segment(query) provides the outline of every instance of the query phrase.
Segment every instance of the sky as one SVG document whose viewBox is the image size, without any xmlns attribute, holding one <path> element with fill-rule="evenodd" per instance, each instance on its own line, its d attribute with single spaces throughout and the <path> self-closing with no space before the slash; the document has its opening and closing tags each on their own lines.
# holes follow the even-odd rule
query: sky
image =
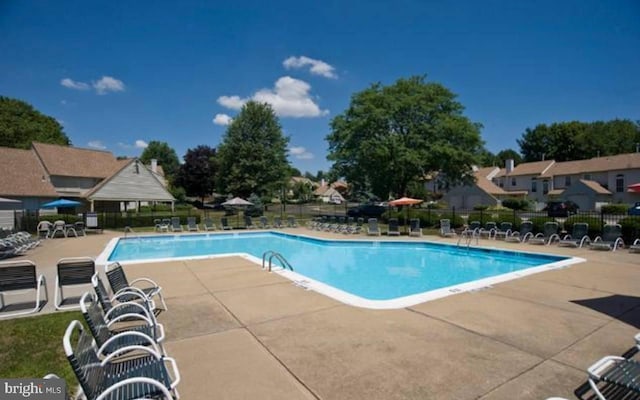
<svg viewBox="0 0 640 400">
<path fill-rule="evenodd" d="M 464 115 L 483 126 L 481 133 L 488 150 L 518 149 L 516 140 L 536 124 L 575 120 L 640 119 L 640 0 L 520 1 L 307 1 L 134 1 L 0 0 L 0 95 L 24 100 L 61 123 L 74 146 L 109 150 L 116 155 L 137 156 L 151 140 L 166 141 L 182 157 L 188 149 L 203 144 L 216 147 L 242 104 L 250 99 L 269 102 L 279 116 L 283 131 L 290 139 L 289 158 L 293 166 L 303 171 L 328 170 L 331 164 L 326 159 L 331 119 L 347 110 L 351 96 L 377 82 L 390 85 L 398 79 L 418 75 L 448 87 L 465 107 Z"/>
</svg>

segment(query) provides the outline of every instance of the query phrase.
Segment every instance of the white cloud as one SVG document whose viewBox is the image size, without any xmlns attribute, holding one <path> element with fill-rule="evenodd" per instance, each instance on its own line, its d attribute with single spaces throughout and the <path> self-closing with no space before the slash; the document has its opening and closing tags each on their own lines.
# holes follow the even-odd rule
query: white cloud
<svg viewBox="0 0 640 400">
<path fill-rule="evenodd" d="M 148 143 L 143 140 L 138 139 L 138 140 L 135 141 L 135 147 L 140 149 L 144 149 L 148 147 Z"/>
<path fill-rule="evenodd" d="M 60 81 L 61 85 L 67 88 L 73 89 L 76 90 L 86 90 L 90 89 L 90 86 L 86 83 L 73 80 L 69 78 L 65 78 Z"/>
<path fill-rule="evenodd" d="M 106 149 L 106 146 L 101 141 L 97 140 L 92 140 L 87 143 L 87 146 L 91 148 L 102 150 Z"/>
<path fill-rule="evenodd" d="M 144 149 L 148 147 L 148 143 L 143 140 L 139 139 L 132 144 L 130 144 L 122 142 L 118 142 L 117 144 L 120 148 L 127 149 Z"/>
<path fill-rule="evenodd" d="M 233 95 L 235 96 L 220 96 L 217 100 L 218 103 L 224 107 L 232 109 L 237 110 L 241 109 L 243 105 L 247 102 L 247 99 L 242 99 L 238 96 Z"/>
<path fill-rule="evenodd" d="M 304 160 L 313 159 L 314 157 L 315 156 L 304 147 L 300 146 L 289 147 L 289 153 L 297 159 Z"/>
<path fill-rule="evenodd" d="M 103 95 L 109 92 L 119 92 L 125 90 L 125 86 L 122 81 L 112 77 L 108 76 L 102 76 L 98 81 L 94 81 L 92 84 L 98 95 Z"/>
<path fill-rule="evenodd" d="M 213 123 L 217 125 L 220 125 L 225 126 L 230 124 L 232 120 L 232 119 L 229 115 L 225 114 L 216 114 L 214 118 L 213 119 Z"/>
<path fill-rule="evenodd" d="M 252 97 L 243 99 L 238 96 L 222 96 L 218 98 L 218 103 L 228 108 L 235 109 L 239 109 L 249 100 L 270 104 L 273 108 L 276 114 L 281 117 L 317 117 L 327 115 L 330 111 L 321 109 L 311 97 L 309 92 L 311 88 L 309 84 L 303 81 L 292 78 L 288 76 L 284 76 L 277 80 L 273 89 L 262 89 L 256 92 Z"/>
<path fill-rule="evenodd" d="M 310 72 L 315 75 L 319 75 L 328 78 L 336 79 L 338 77 L 335 72 L 335 68 L 329 64 L 323 61 L 314 59 L 305 56 L 295 57 L 293 56 L 288 58 L 283 62 L 283 66 L 287 69 L 298 68 L 303 68 L 310 65 Z"/>
</svg>

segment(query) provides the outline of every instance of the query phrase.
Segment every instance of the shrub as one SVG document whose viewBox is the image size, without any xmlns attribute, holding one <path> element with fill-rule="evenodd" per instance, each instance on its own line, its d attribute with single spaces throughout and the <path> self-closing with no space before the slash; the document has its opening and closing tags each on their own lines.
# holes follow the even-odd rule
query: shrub
<svg viewBox="0 0 640 400">
<path fill-rule="evenodd" d="M 250 201 L 254 205 L 246 207 L 244 211 L 244 215 L 254 217 L 258 217 L 263 215 L 263 211 L 264 209 L 262 201 L 260 197 L 254 194 L 252 194 L 248 199 L 249 203 Z"/>
<path fill-rule="evenodd" d="M 444 213 L 436 216 L 437 218 L 436 222 L 435 227 L 440 228 L 440 220 L 443 219 L 449 219 L 451 223 L 451 227 L 454 228 L 460 228 L 464 226 L 465 222 L 463 218 L 458 214 L 448 213 Z"/>
<path fill-rule="evenodd" d="M 504 222 L 508 222 L 512 224 L 512 230 L 519 230 L 523 219 L 513 212 L 514 211 L 508 212 L 502 211 L 497 214 L 497 218 L 495 219 L 497 223 L 498 227 Z"/>
<path fill-rule="evenodd" d="M 528 200 L 524 199 L 515 199 L 507 198 L 502 201 L 502 205 L 507 208 L 514 210 L 527 210 L 530 208 L 530 204 Z"/>
<path fill-rule="evenodd" d="M 604 214 L 621 214 L 626 215 L 629 207 L 627 204 L 606 204 L 608 205 L 603 205 L 601 208 L 601 212 Z"/>
<path fill-rule="evenodd" d="M 599 218 L 580 215 L 573 215 L 566 219 L 564 223 L 564 228 L 568 234 L 571 234 L 573 230 L 573 225 L 576 223 L 587 223 L 589 226 L 588 232 L 588 236 L 593 240 L 596 236 L 600 235 L 602 231 L 602 227 L 601 222 Z"/>
<path fill-rule="evenodd" d="M 631 216 L 620 219 L 618 222 L 622 227 L 622 231 L 623 239 L 626 245 L 632 244 L 635 239 L 640 238 L 640 216 Z"/>
<path fill-rule="evenodd" d="M 532 223 L 534 232 L 543 232 L 544 230 L 544 224 L 547 222 L 557 222 L 554 217 L 541 216 L 537 216 L 529 219 Z"/>
<path fill-rule="evenodd" d="M 53 222 L 58 220 L 62 220 L 69 224 L 74 223 L 80 221 L 82 221 L 82 218 L 77 216 L 78 215 L 70 214 L 52 214 L 50 215 L 40 215 L 38 219 L 38 222 L 42 221 L 46 221 Z"/>
<path fill-rule="evenodd" d="M 474 212 L 469 214 L 468 217 L 467 222 L 469 223 L 473 221 L 480 221 L 483 227 L 486 222 L 493 221 L 495 222 L 494 212 L 490 212 L 486 211 L 488 212 Z"/>
<path fill-rule="evenodd" d="M 487 205 L 475 205 L 473 208 L 473 210 L 478 211 L 486 210 L 490 207 Z"/>
</svg>

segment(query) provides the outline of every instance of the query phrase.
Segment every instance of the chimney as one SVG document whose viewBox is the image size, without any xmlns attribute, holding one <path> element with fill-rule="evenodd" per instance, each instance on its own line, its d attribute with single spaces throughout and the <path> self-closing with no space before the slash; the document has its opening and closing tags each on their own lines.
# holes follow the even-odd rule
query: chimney
<svg viewBox="0 0 640 400">
<path fill-rule="evenodd" d="M 322 180 L 321 178 L 321 187 L 324 187 L 326 184 L 324 177 Z"/>
<path fill-rule="evenodd" d="M 506 174 L 510 174 L 514 168 L 514 159 L 507 159 L 506 161 L 505 159 L 505 164 Z"/>
<path fill-rule="evenodd" d="M 151 169 L 153 173 L 157 173 L 157 159 L 151 159 Z"/>
</svg>

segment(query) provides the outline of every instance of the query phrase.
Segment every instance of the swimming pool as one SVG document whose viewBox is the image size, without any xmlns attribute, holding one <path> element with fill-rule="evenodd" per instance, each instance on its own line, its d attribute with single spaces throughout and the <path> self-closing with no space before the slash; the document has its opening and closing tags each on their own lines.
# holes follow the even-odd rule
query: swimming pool
<svg viewBox="0 0 640 400">
<path fill-rule="evenodd" d="M 473 247 L 469 248 L 421 241 L 417 242 L 353 240 L 327 240 L 275 232 L 236 233 L 154 236 L 113 239 L 98 260 L 98 264 L 116 261 L 123 263 L 162 261 L 173 259 L 209 258 L 229 254 L 240 255 L 260 264 L 265 251 L 271 250 L 281 253 L 293 267 L 294 271 L 280 269 L 276 271 L 303 286 L 350 304 L 370 308 L 399 308 L 455 293 L 486 286 L 495 283 L 554 268 L 566 266 L 583 260 L 575 258 Z"/>
</svg>

